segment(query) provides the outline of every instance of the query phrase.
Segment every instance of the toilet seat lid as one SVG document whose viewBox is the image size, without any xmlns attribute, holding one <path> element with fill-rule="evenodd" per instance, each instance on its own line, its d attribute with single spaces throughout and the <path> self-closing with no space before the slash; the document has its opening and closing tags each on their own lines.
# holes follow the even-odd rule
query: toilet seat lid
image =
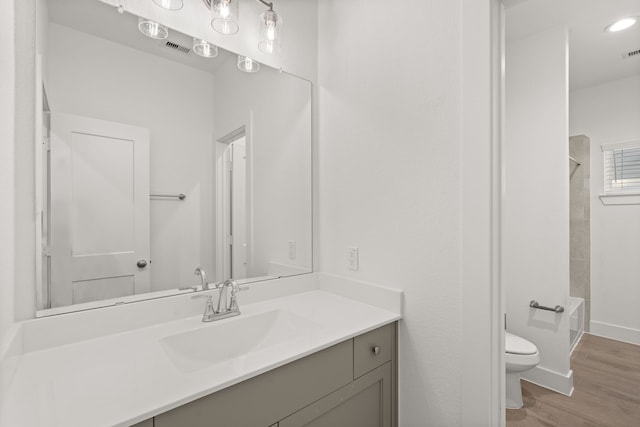
<svg viewBox="0 0 640 427">
<path fill-rule="evenodd" d="M 520 337 L 507 332 L 505 332 L 505 349 L 506 353 L 514 354 L 527 355 L 531 355 L 537 353 L 537 347 L 532 343 Z"/>
</svg>

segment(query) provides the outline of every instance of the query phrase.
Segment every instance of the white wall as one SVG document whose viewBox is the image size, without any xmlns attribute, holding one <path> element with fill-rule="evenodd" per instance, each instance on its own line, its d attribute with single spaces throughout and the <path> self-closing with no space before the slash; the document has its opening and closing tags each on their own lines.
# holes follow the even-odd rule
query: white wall
<svg viewBox="0 0 640 427">
<path fill-rule="evenodd" d="M 0 39 L 5 41 L 6 50 L 0 58 L 0 197 L 4 198 L 0 212 L 0 344 L 2 343 L 7 329 L 14 323 L 14 214 L 13 210 L 14 204 L 14 122 L 15 80 L 14 7 L 13 2 L 0 2 Z"/>
<path fill-rule="evenodd" d="M 568 136 L 568 41 L 566 27 L 556 27 L 523 39 L 510 42 L 506 47 L 506 140 L 504 156 L 503 241 L 503 281 L 506 294 L 507 329 L 533 342 L 539 349 L 542 360 L 536 369 L 526 372 L 523 376 L 551 388 L 568 393 L 572 390 L 572 381 L 569 364 L 569 316 L 529 308 L 529 302 L 533 299 L 546 306 L 568 305 L 569 287 L 569 201 Z"/>
<path fill-rule="evenodd" d="M 47 0 L 36 0 L 36 52 L 45 58 L 47 57 L 48 43 L 48 7 Z M 42 80 L 47 83 L 47 77 L 48 65 L 45 60 L 41 65 Z"/>
<path fill-rule="evenodd" d="M 249 249 L 253 255 L 248 277 L 266 275 L 269 261 L 291 265 L 310 271 L 312 266 L 311 133 L 311 84 L 307 81 L 265 66 L 258 73 L 243 73 L 238 70 L 235 61 L 227 61 L 215 74 L 214 130 L 216 139 L 225 136 L 246 122 L 248 113 L 252 115 L 251 140 L 248 150 L 251 170 L 252 204 L 253 244 L 249 243 Z M 288 241 L 296 242 L 296 260 L 288 259 Z"/>
<path fill-rule="evenodd" d="M 35 179 L 34 169 L 35 135 L 35 71 L 36 27 L 35 19 L 36 13 L 36 1 L 15 1 L 15 38 L 16 50 L 15 63 L 17 71 L 15 75 L 15 128 L 14 177 L 15 181 L 14 230 L 15 299 L 15 316 L 18 321 L 32 317 L 36 307 L 35 270 L 35 201 L 34 197 Z"/>
<path fill-rule="evenodd" d="M 640 344 L 640 285 L 640 205 L 604 206 L 598 196 L 604 193 L 602 144 L 640 140 L 640 75 L 574 91 L 570 95 L 570 135 L 588 135 L 591 143 L 591 314 L 591 333 Z"/>
<path fill-rule="evenodd" d="M 462 341 L 461 212 L 461 2 L 408 0 L 389 3 L 377 0 L 324 0 L 319 3 L 319 222 L 320 270 L 391 286 L 404 291 L 404 315 L 399 334 L 399 413 L 401 426 L 454 426 L 461 424 L 461 372 L 464 359 Z M 359 247 L 360 271 L 347 270 L 347 249 L 350 245 Z M 399 11 L 391 16 L 390 9 Z"/>
<path fill-rule="evenodd" d="M 504 51 L 503 28 L 504 9 L 501 0 L 463 0 L 462 5 L 462 180 L 462 268 L 463 306 L 462 339 L 466 348 L 475 348 L 475 352 L 463 352 L 461 395 L 462 402 L 461 426 L 503 426 L 505 422 L 505 382 L 504 321 L 505 304 L 500 281 L 500 256 L 501 150 L 504 115 L 502 101 L 504 90 L 502 68 Z"/>
<path fill-rule="evenodd" d="M 49 84 L 47 88 L 51 111 L 69 113 L 150 128 L 150 189 L 152 194 L 187 194 L 185 201 L 152 199 L 150 207 L 151 221 L 151 281 L 152 291 L 195 285 L 198 281 L 192 274 L 199 265 L 208 272 L 214 272 L 213 239 L 213 96 L 213 78 L 211 74 L 139 51 L 62 26 L 51 23 L 49 27 Z"/>
</svg>

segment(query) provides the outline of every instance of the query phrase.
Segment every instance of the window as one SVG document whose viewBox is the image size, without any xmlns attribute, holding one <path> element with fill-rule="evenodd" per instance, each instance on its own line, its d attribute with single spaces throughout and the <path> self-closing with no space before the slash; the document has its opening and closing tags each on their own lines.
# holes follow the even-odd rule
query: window
<svg viewBox="0 0 640 427">
<path fill-rule="evenodd" d="M 604 186 L 605 194 L 636 193 L 640 193 L 640 141 L 634 141 L 625 143 L 604 145 L 602 149 L 604 153 Z"/>
</svg>

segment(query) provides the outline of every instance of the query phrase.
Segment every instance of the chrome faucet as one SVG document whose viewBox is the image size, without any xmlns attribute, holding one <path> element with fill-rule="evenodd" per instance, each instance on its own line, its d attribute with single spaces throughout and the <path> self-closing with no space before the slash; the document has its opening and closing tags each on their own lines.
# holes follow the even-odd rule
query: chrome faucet
<svg viewBox="0 0 640 427">
<path fill-rule="evenodd" d="M 217 307 L 218 312 L 220 312 L 220 307 L 221 299 L 225 301 L 225 313 L 235 312 L 240 313 L 239 308 L 237 302 L 236 294 L 241 291 L 249 289 L 248 287 L 241 287 L 235 280 L 231 279 L 226 279 L 221 285 L 219 297 Z M 227 304 L 227 288 L 231 288 L 229 300 Z"/>
<path fill-rule="evenodd" d="M 197 267 L 194 272 L 194 275 L 199 276 L 201 280 L 202 290 L 209 290 L 210 288 L 209 284 L 207 281 L 205 270 L 200 267 Z"/>
<path fill-rule="evenodd" d="M 214 284 L 214 289 L 219 289 L 218 299 L 216 307 L 215 309 L 213 305 L 213 295 L 196 295 L 192 296 L 192 299 L 199 298 L 207 298 L 205 309 L 202 319 L 203 322 L 209 322 L 235 316 L 241 314 L 237 302 L 236 293 L 250 288 L 246 287 L 242 287 L 235 281 L 231 279 L 228 279 L 223 282 L 218 284 Z M 230 295 L 230 299 L 227 303 L 227 288 L 231 288 Z M 224 306 L 221 308 L 221 301 L 224 300 Z"/>
</svg>

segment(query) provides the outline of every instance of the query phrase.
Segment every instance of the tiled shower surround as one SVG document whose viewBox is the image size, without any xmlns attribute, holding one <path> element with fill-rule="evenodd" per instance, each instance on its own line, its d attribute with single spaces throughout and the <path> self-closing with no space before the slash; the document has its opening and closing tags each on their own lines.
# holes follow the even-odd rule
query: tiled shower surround
<svg viewBox="0 0 640 427">
<path fill-rule="evenodd" d="M 590 310 L 590 179 L 590 142 L 587 136 L 581 135 L 570 137 L 569 142 L 569 155 L 580 163 L 579 165 L 569 159 L 570 175 L 570 296 L 580 297 L 585 300 L 585 332 L 589 332 Z"/>
</svg>

